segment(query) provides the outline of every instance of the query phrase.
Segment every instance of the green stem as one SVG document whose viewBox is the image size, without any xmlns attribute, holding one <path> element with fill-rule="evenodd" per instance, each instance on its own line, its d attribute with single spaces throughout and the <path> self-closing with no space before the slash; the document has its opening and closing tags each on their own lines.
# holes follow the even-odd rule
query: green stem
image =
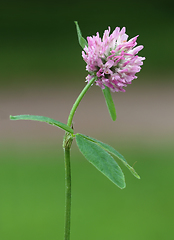
<svg viewBox="0 0 174 240">
<path fill-rule="evenodd" d="M 71 175 L 70 158 L 70 149 L 69 147 L 65 147 L 64 150 L 65 168 L 65 225 L 64 240 L 70 240 L 70 224 L 71 206 Z"/>
<path fill-rule="evenodd" d="M 72 122 L 73 118 L 73 117 L 78 106 L 83 97 L 87 91 L 94 82 L 96 79 L 96 77 L 93 77 L 90 81 L 84 88 L 76 100 L 73 106 L 69 115 L 67 125 L 71 127 Z"/>
<path fill-rule="evenodd" d="M 65 171 L 65 214 L 65 225 L 64 240 L 70 240 L 70 226 L 71 208 L 71 177 L 70 158 L 70 150 L 72 142 L 74 137 L 71 133 L 67 132 L 66 132 L 64 137 L 63 144 L 64 151 Z M 95 77 L 90 80 L 90 81 L 84 88 L 76 100 L 70 112 L 67 124 L 70 128 L 72 124 L 73 117 L 78 106 L 83 97 L 87 91 L 94 82 L 96 79 Z"/>
</svg>

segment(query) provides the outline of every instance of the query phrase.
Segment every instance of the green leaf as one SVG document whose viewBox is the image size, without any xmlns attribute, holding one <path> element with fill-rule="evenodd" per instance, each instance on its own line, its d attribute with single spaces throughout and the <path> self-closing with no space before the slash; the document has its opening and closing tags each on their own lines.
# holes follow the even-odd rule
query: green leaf
<svg viewBox="0 0 174 240">
<path fill-rule="evenodd" d="M 81 134 L 78 134 L 90 141 L 95 143 L 103 149 L 108 152 L 112 154 L 122 161 L 123 163 L 130 171 L 136 178 L 140 179 L 140 177 L 136 172 L 133 167 L 130 166 L 127 162 L 125 158 L 117 151 L 112 147 L 100 141 L 85 135 Z"/>
<path fill-rule="evenodd" d="M 77 21 L 75 21 L 77 31 L 78 39 L 80 46 L 84 49 L 85 46 L 88 46 L 88 44 L 86 40 L 82 37 L 81 30 L 80 29 Z"/>
<path fill-rule="evenodd" d="M 125 180 L 124 175 L 121 169 L 112 156 L 97 144 L 95 142 L 91 141 L 90 141 L 82 135 L 80 134 L 76 134 L 76 141 L 80 151 L 90 163 L 91 163 L 108 178 L 121 189 L 125 188 L 126 184 L 125 185 Z"/>
<path fill-rule="evenodd" d="M 53 125 L 62 129 L 73 134 L 74 132 L 72 128 L 65 124 L 53 119 L 46 117 L 42 116 L 30 115 L 18 115 L 16 116 L 10 116 L 10 119 L 13 120 L 31 120 L 45 122 L 49 124 Z"/>
<path fill-rule="evenodd" d="M 106 88 L 102 90 L 105 98 L 106 104 L 108 108 L 110 115 L 113 121 L 117 120 L 116 119 L 116 112 L 113 100 L 111 94 L 110 89 L 106 86 L 104 87 Z"/>
</svg>

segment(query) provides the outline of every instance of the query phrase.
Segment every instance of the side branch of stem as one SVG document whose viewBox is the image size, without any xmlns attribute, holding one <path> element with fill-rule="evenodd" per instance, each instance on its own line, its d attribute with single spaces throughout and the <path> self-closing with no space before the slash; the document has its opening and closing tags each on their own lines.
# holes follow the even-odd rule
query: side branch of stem
<svg viewBox="0 0 174 240">
<path fill-rule="evenodd" d="M 90 81 L 84 88 L 76 100 L 73 106 L 69 115 L 67 124 L 70 128 L 72 123 L 73 117 L 78 106 L 80 102 L 84 96 L 88 89 L 89 89 L 96 79 L 96 77 L 93 77 Z"/>
</svg>

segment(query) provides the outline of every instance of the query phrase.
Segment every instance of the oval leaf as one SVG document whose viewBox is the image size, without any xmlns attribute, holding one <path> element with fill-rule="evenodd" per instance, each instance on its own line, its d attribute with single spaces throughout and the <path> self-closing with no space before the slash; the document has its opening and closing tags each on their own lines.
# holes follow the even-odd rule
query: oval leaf
<svg viewBox="0 0 174 240">
<path fill-rule="evenodd" d="M 106 104 L 107 106 L 111 117 L 114 122 L 116 119 L 116 112 L 113 100 L 111 94 L 110 90 L 106 85 L 104 90 L 103 88 L 102 90 L 105 98 Z"/>
<path fill-rule="evenodd" d="M 78 39 L 80 45 L 84 50 L 85 46 L 88 46 L 88 44 L 86 40 L 82 37 L 81 30 L 80 29 L 77 21 L 75 21 L 77 31 Z"/>
<path fill-rule="evenodd" d="M 76 141 L 80 151 L 90 163 L 91 163 L 108 178 L 121 189 L 125 188 L 126 184 L 125 185 L 125 180 L 124 175 L 121 169 L 111 155 L 95 143 L 83 137 L 83 136 L 84 135 L 76 134 Z"/>
<path fill-rule="evenodd" d="M 18 115 L 16 116 L 10 116 L 10 119 L 13 120 L 31 120 L 45 122 L 49 124 L 53 125 L 62 129 L 73 134 L 74 132 L 72 128 L 65 124 L 53 119 L 46 117 L 42 116 L 30 115 Z"/>
<path fill-rule="evenodd" d="M 104 143 L 98 140 L 82 134 L 78 134 L 80 135 L 87 139 L 87 140 L 91 141 L 95 143 L 103 149 L 108 152 L 112 154 L 122 161 L 123 163 L 130 171 L 136 178 L 140 179 L 140 177 L 134 169 L 134 168 L 129 165 L 124 157 L 116 150 L 112 147 L 107 144 Z"/>
</svg>

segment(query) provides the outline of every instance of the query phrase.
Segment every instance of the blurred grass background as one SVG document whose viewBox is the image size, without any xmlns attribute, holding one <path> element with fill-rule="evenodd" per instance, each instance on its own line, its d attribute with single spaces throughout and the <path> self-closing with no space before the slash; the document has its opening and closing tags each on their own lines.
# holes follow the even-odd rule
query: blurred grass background
<svg viewBox="0 0 174 240">
<path fill-rule="evenodd" d="M 92 131 L 94 137 L 111 144 L 123 154 L 130 164 L 135 164 L 135 168 L 141 176 L 141 180 L 134 179 L 128 171 L 122 166 L 126 177 L 127 187 L 124 191 L 117 188 L 87 162 L 78 152 L 74 143 L 72 151 L 72 192 L 72 240 L 79 239 L 98 239 L 102 240 L 111 239 L 128 240 L 162 239 L 174 240 L 173 225 L 174 175 L 173 130 L 161 132 L 163 126 L 170 126 L 169 121 L 173 108 L 167 109 L 173 99 L 171 87 L 173 87 L 173 62 L 174 49 L 173 45 L 174 33 L 173 1 L 127 1 L 121 2 L 91 1 L 84 2 L 66 1 L 57 2 L 53 1 L 2 1 L 0 9 L 0 81 L 1 85 L 0 94 L 0 220 L 0 239 L 4 240 L 43 239 L 63 239 L 64 217 L 64 174 L 63 153 L 61 147 L 62 134 L 57 133 L 46 125 L 37 125 L 12 122 L 8 120 L 9 114 L 29 113 L 34 114 L 50 114 L 58 120 L 64 121 L 64 116 L 71 110 L 66 108 L 60 117 L 54 116 L 55 106 L 51 105 L 52 93 L 68 90 L 68 97 L 62 101 L 69 102 L 69 109 L 76 97 L 75 91 L 83 88 L 86 74 L 85 65 L 81 56 L 81 49 L 78 45 L 74 22 L 78 21 L 84 37 L 95 34 L 98 30 L 101 36 L 109 25 L 113 31 L 116 26 L 126 26 L 126 33 L 131 37 L 139 34 L 138 43 L 146 46 L 139 54 L 146 57 L 142 71 L 137 79 L 127 90 L 125 97 L 135 88 L 144 95 L 151 96 L 147 88 L 157 89 L 156 95 L 141 108 L 137 110 L 137 118 L 156 101 L 154 107 L 142 124 L 143 133 L 139 135 L 132 132 L 126 133 L 127 125 L 124 126 L 125 130 L 122 135 L 116 130 L 127 117 L 134 121 L 132 127 L 136 130 L 136 121 L 131 115 L 130 99 L 135 97 L 135 92 L 129 97 L 125 107 L 126 114 L 119 109 L 119 101 L 117 105 L 119 120 L 112 124 L 109 115 L 106 124 L 109 133 L 105 131 L 103 135 L 88 128 L 95 120 L 92 114 L 86 119 L 82 111 L 84 107 L 79 107 L 77 114 L 85 124 L 80 127 L 85 135 Z M 161 117 L 165 114 L 165 121 L 160 124 L 161 128 L 157 129 L 154 123 L 149 130 L 147 122 L 153 120 L 158 124 L 160 117 L 155 111 L 161 107 Z M 36 93 L 41 100 L 47 87 L 49 91 L 45 97 L 46 107 L 36 100 Z M 161 98 L 166 99 L 166 105 L 157 105 Z M 29 139 L 26 131 L 27 126 L 33 137 Z M 143 101 L 139 94 L 134 104 Z M 123 100 L 125 96 L 117 94 L 117 100 Z M 164 94 L 159 94 L 158 89 L 165 89 Z M 97 109 L 104 112 L 102 108 L 99 104 Z M 89 103 L 97 102 L 97 97 Z M 46 128 L 52 133 L 47 135 Z M 32 105 L 27 109 L 26 103 Z M 98 117 L 98 128 L 101 127 Z M 104 101 L 100 104 L 104 107 Z M 11 105 L 5 109 L 2 107 Z M 142 134 L 146 131 L 146 137 Z"/>
<path fill-rule="evenodd" d="M 139 181 L 131 176 L 131 174 L 123 167 L 126 176 L 127 186 L 123 191 L 119 189 L 95 169 L 88 162 L 83 160 L 81 155 L 75 150 L 73 150 L 72 161 L 72 177 L 73 181 L 72 190 L 72 239 L 99 239 L 103 240 L 108 239 L 140 239 L 144 240 L 149 239 L 173 239 L 173 179 L 173 168 L 174 164 L 171 158 L 174 157 L 172 148 L 156 149 L 134 146 L 123 148 L 120 151 L 128 158 L 130 162 L 138 161 L 136 169 L 141 175 L 142 179 Z M 41 239 L 45 240 L 50 239 L 63 239 L 64 197 L 64 167 L 62 159 L 63 157 L 62 151 L 57 151 L 57 146 L 47 146 L 44 151 L 43 146 L 34 150 L 27 147 L 21 150 L 17 150 L 12 147 L 9 152 L 3 151 L 0 171 L 1 191 L 0 207 L 1 213 L 0 219 L 1 233 L 1 239 Z"/>
</svg>

